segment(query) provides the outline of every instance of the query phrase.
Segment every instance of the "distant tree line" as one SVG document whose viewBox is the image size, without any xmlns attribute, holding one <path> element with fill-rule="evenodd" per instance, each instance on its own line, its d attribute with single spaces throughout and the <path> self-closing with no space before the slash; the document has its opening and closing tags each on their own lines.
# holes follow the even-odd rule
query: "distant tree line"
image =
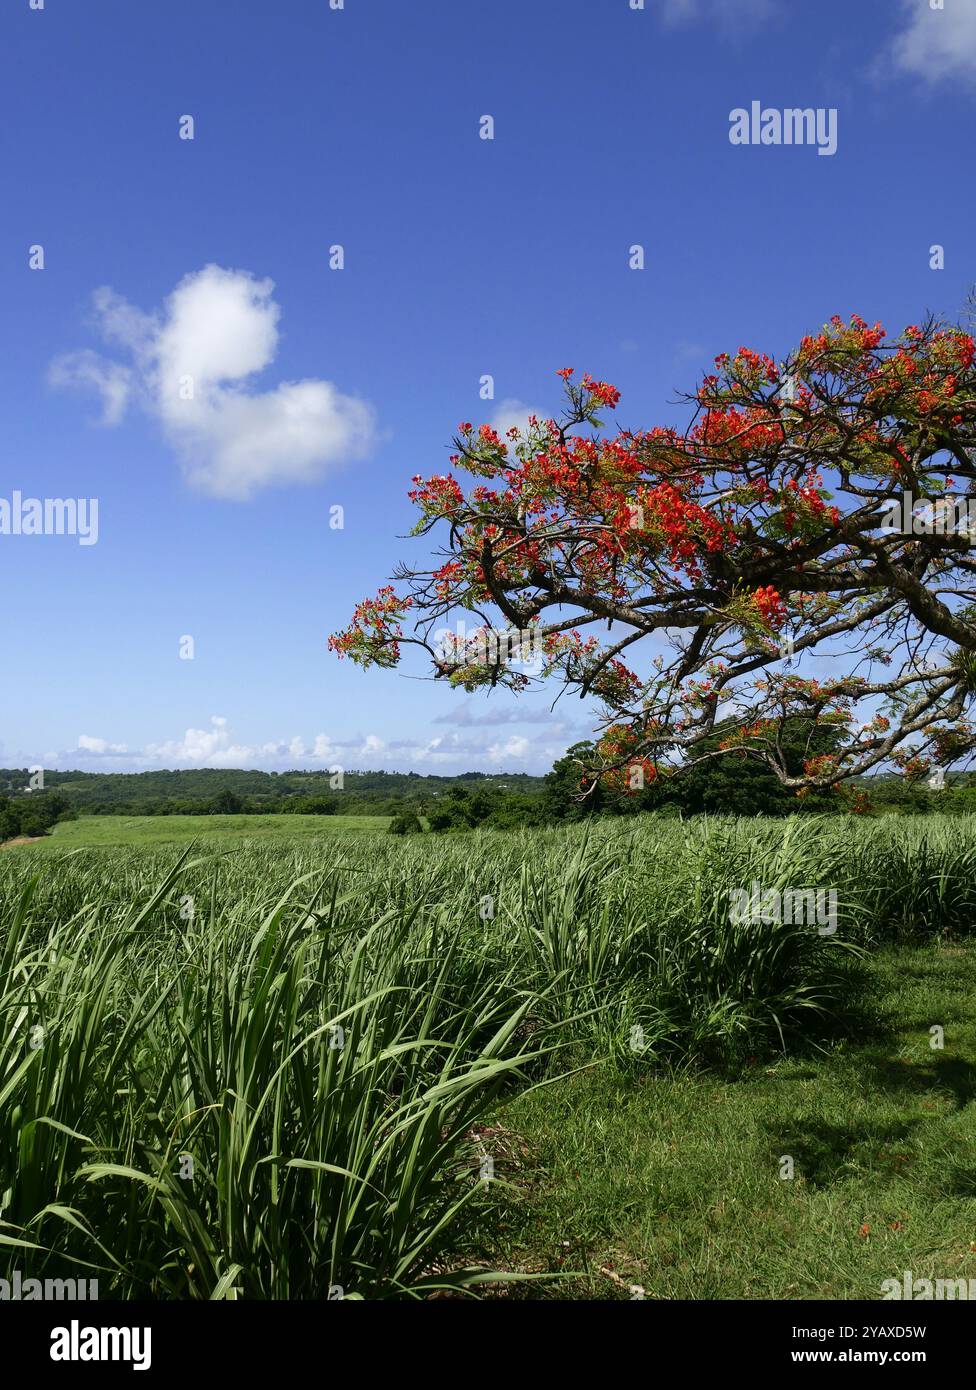
<svg viewBox="0 0 976 1390">
<path fill-rule="evenodd" d="M 976 813 L 976 784 L 969 773 L 949 774 L 940 790 L 923 781 L 909 782 L 901 774 L 861 778 L 839 791 L 810 792 L 802 797 L 783 787 L 773 772 L 747 753 L 705 759 L 677 777 L 663 777 L 635 790 L 613 790 L 601 782 L 590 787 L 584 770 L 592 766 L 596 749 L 591 742 L 581 742 L 568 749 L 546 776 L 543 792 L 535 795 L 506 794 L 490 789 L 453 788 L 424 812 L 428 830 L 438 833 L 462 831 L 480 826 L 501 828 L 578 822 L 592 817 L 633 816 L 649 812 L 686 816 L 706 814 L 777 817 L 799 814 L 855 811 L 868 814 Z M 831 730 L 796 725 L 784 732 L 787 765 L 799 767 L 805 759 L 833 751 Z M 424 828 L 412 807 L 395 817 L 390 832 L 404 835 Z M 719 730 L 714 739 L 716 749 L 725 732 Z"/>
<path fill-rule="evenodd" d="M 58 821 L 75 817 L 75 813 L 64 795 L 54 791 L 30 793 L 12 798 L 0 797 L 0 842 L 21 837 L 39 837 L 45 835 Z"/>
<path fill-rule="evenodd" d="M 416 833 L 426 828 L 432 832 L 466 831 L 479 827 L 509 829 L 538 825 L 554 820 L 546 793 L 526 794 L 496 788 L 471 790 L 464 785 L 455 785 L 435 800 L 423 798 L 401 808 L 394 816 L 389 829 L 392 834 Z"/>
<path fill-rule="evenodd" d="M 839 791 L 815 791 L 801 797 L 783 787 L 772 771 L 746 753 L 706 759 L 675 778 L 662 778 L 634 792 L 609 791 L 602 782 L 588 791 L 581 785 L 581 769 L 592 762 L 595 747 L 588 742 L 572 746 L 546 777 L 546 820 L 570 822 L 596 815 L 632 815 L 650 811 L 676 815 L 721 814 L 776 817 L 799 814 L 858 811 L 867 814 L 951 814 L 976 812 L 976 785 L 970 773 L 947 774 L 943 788 L 933 789 L 927 781 L 907 781 L 902 775 L 878 775 L 854 780 Z M 792 741 L 785 739 L 787 766 L 799 766 L 805 758 L 829 752 L 830 731 L 818 730 L 815 740 L 808 743 L 805 732 L 795 729 Z"/>
<path fill-rule="evenodd" d="M 394 815 L 406 804 L 433 802 L 455 785 L 526 794 L 542 793 L 544 779 L 524 774 L 465 773 L 454 777 L 403 773 L 344 771 L 341 791 L 331 785 L 332 775 L 325 771 L 268 772 L 246 769 L 185 769 L 130 773 L 45 772 L 45 785 L 66 795 L 80 814 L 145 816 L 227 814 L 293 814 Z M 27 769 L 0 769 L 0 785 L 19 790 L 26 784 L 29 774 Z"/>
<path fill-rule="evenodd" d="M 640 789 L 621 791 L 600 783 L 587 792 L 585 769 L 593 764 L 594 745 L 585 741 L 570 748 L 545 777 L 467 773 L 454 778 L 393 773 L 346 773 L 343 791 L 329 789 L 327 773 L 269 773 L 235 769 L 199 769 L 139 774 L 45 773 L 46 792 L 26 792 L 27 769 L 0 770 L 0 783 L 14 794 L 0 798 L 0 840 L 45 834 L 58 821 L 82 815 L 166 816 L 249 815 L 387 816 L 392 834 L 465 832 L 479 827 L 506 829 L 575 822 L 595 816 L 631 816 L 649 812 L 687 816 L 705 813 L 773 816 L 858 809 L 877 814 L 976 813 L 976 783 L 970 774 L 947 774 L 942 790 L 895 775 L 862 778 L 842 792 L 813 792 L 798 799 L 760 762 L 746 753 L 703 760 L 677 778 L 663 777 Z M 805 757 L 829 751 L 830 732 L 818 728 L 812 744 L 808 730 L 795 728 L 787 750 L 788 761 L 799 765 Z"/>
</svg>

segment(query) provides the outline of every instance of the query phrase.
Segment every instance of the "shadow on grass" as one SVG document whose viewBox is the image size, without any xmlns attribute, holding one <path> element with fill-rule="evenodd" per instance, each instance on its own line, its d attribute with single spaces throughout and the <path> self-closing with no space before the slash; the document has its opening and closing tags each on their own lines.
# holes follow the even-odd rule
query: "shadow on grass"
<svg viewBox="0 0 976 1390">
<path fill-rule="evenodd" d="M 960 1110 L 976 1098 L 976 1065 L 966 1060 L 934 1052 L 924 1061 L 902 1060 L 888 1056 L 868 1058 L 873 1070 L 875 1084 L 890 1094 L 921 1094 L 927 1092 L 938 1091 L 951 1096 L 956 1108 Z"/>
<path fill-rule="evenodd" d="M 971 1199 L 976 1199 L 976 1168 L 971 1167 L 958 1167 L 950 1171 L 947 1178 L 946 1190 L 947 1196 Z"/>
<path fill-rule="evenodd" d="M 797 1174 L 812 1188 L 821 1190 L 860 1174 L 866 1166 L 886 1168 L 894 1177 L 899 1175 L 902 1164 L 908 1161 L 908 1155 L 895 1151 L 904 1149 L 914 1129 L 922 1121 L 905 1121 L 890 1123 L 833 1124 L 827 1121 L 805 1119 L 779 1140 L 783 1150 L 793 1158 Z"/>
</svg>

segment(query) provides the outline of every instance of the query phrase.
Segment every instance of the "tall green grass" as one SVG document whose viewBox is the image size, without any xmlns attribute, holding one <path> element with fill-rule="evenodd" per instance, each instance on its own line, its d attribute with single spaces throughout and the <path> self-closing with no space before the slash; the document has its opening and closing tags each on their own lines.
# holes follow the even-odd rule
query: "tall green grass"
<svg viewBox="0 0 976 1390">
<path fill-rule="evenodd" d="M 976 919 L 975 834 L 969 819 L 869 822 L 808 818 L 792 822 L 644 820 L 517 836 L 487 833 L 447 839 L 327 838 L 202 849 L 173 863 L 172 851 L 6 851 L 0 869 L 0 1263 L 38 1276 L 98 1275 L 103 1297 L 290 1298 L 425 1296 L 434 1288 L 474 1288 L 493 1272 L 469 1268 L 463 1249 L 465 1209 L 480 1196 L 476 1130 L 502 1092 L 543 1082 L 562 1066 L 601 1062 L 625 1067 L 728 1060 L 820 1030 L 852 988 L 847 959 L 880 939 L 968 930 Z M 836 888 L 840 929 L 826 938 L 807 925 L 731 922 L 730 894 L 755 880 L 767 888 Z"/>
</svg>

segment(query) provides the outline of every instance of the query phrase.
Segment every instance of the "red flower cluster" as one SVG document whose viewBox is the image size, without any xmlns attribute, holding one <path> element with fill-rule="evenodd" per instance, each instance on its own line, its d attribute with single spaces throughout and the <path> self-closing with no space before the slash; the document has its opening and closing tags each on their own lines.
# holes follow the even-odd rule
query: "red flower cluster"
<svg viewBox="0 0 976 1390">
<path fill-rule="evenodd" d="M 656 766 L 652 760 L 636 751 L 637 737 L 633 729 L 619 724 L 607 729 L 597 745 L 597 753 L 603 759 L 612 764 L 609 768 L 589 773 L 590 780 L 599 777 L 610 790 L 632 795 L 636 794 L 656 780 L 659 774 Z"/>
<path fill-rule="evenodd" d="M 391 668 L 396 665 L 400 657 L 399 639 L 402 635 L 401 622 L 404 615 L 414 604 L 410 596 L 398 596 L 392 586 L 387 585 L 379 590 L 376 598 L 363 600 L 356 606 L 350 626 L 341 633 L 330 635 L 327 646 L 341 658 L 347 655 L 365 667 L 374 663 Z"/>
<path fill-rule="evenodd" d="M 770 627 L 779 628 L 786 619 L 787 611 L 784 603 L 778 591 L 771 584 L 756 590 L 752 596 L 753 603 L 763 621 Z"/>
<path fill-rule="evenodd" d="M 620 391 L 614 386 L 606 382 L 593 380 L 587 373 L 582 376 L 582 384 L 597 403 L 612 409 L 618 404 L 620 397 Z"/>
<path fill-rule="evenodd" d="M 455 478 L 450 475 L 437 476 L 424 480 L 421 475 L 415 475 L 412 481 L 419 485 L 408 492 L 408 498 L 420 507 L 425 517 L 450 516 L 464 504 L 463 491 Z"/>
</svg>

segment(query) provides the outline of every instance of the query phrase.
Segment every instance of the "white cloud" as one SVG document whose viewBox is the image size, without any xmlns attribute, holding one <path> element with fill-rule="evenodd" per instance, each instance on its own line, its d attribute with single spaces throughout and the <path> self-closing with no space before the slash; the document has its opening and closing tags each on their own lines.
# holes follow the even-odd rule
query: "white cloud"
<svg viewBox="0 0 976 1390">
<path fill-rule="evenodd" d="M 153 349 L 160 373 L 164 410 L 175 410 L 179 404 L 179 383 L 184 374 L 192 377 L 199 395 L 206 399 L 208 389 L 223 381 L 241 379 L 261 370 L 273 360 L 277 347 L 280 310 L 271 297 L 274 284 L 269 279 L 259 280 L 248 274 L 211 266 L 184 278 L 168 298 L 163 323 L 156 336 Z"/>
<path fill-rule="evenodd" d="M 338 764 L 349 767 L 353 758 L 372 759 L 387 746 L 375 735 L 339 742 L 321 732 L 309 744 L 298 734 L 289 739 L 268 741 L 254 746 L 234 741 L 227 719 L 222 716 L 211 716 L 207 729 L 188 728 L 181 738 L 148 744 L 141 754 L 133 756 L 139 765 L 171 766 L 230 767 L 240 766 L 276 768 Z"/>
<path fill-rule="evenodd" d="M 660 11 L 665 26 L 674 26 L 699 20 L 718 20 L 726 27 L 748 23 L 762 22 L 774 16 L 774 0 L 662 0 Z"/>
<path fill-rule="evenodd" d="M 62 355 L 52 363 L 49 372 L 49 383 L 58 388 L 94 391 L 102 400 L 102 424 L 110 426 L 118 424 L 125 414 L 132 387 L 132 371 L 125 366 L 111 361 L 90 350 Z"/>
<path fill-rule="evenodd" d="M 976 5 L 970 0 L 946 0 L 944 9 L 932 9 L 928 0 L 902 0 L 908 25 L 893 40 L 889 52 L 896 68 L 934 82 L 946 78 L 976 79 Z"/>
<path fill-rule="evenodd" d="M 209 729 L 187 729 L 182 738 L 157 744 L 148 743 L 143 756 L 150 762 L 162 767 L 172 764 L 188 764 L 192 766 L 238 766 L 254 757 L 254 750 L 246 746 L 232 744 L 226 718 L 221 716 L 211 716 Z"/>
<path fill-rule="evenodd" d="M 489 734 L 481 738 L 448 731 L 429 738 L 418 736 L 388 741 L 372 733 L 338 739 L 322 732 L 309 739 L 298 736 L 252 744 L 239 741 L 225 716 L 213 716 L 201 727 L 189 727 L 181 736 L 137 747 L 82 733 L 73 749 L 57 751 L 5 753 L 11 767 L 38 764 L 49 768 L 133 772 L 169 768 L 252 768 L 281 771 L 299 768 L 326 771 L 339 767 L 348 771 L 374 769 L 405 772 L 424 769 L 444 775 L 476 770 L 545 772 L 566 749 L 568 725 L 555 725 L 530 738 L 514 734 L 492 742 Z"/>
<path fill-rule="evenodd" d="M 79 736 L 77 746 L 80 751 L 99 756 L 108 755 L 121 755 L 129 753 L 126 744 L 113 744 L 102 738 L 83 734 Z"/>
<path fill-rule="evenodd" d="M 528 417 L 535 414 L 541 422 L 549 417 L 548 412 L 538 410 L 514 398 L 506 398 L 499 402 L 495 413 L 490 423 L 503 438 L 510 428 L 518 428 L 523 435 L 529 430 Z"/>
<path fill-rule="evenodd" d="M 128 350 L 145 361 L 151 355 L 153 341 L 160 330 L 160 319 L 158 315 L 147 314 L 130 304 L 109 287 L 101 287 L 94 292 L 92 299 L 94 313 L 90 325 L 109 341 Z"/>
<path fill-rule="evenodd" d="M 433 719 L 433 724 L 447 724 L 459 727 L 480 727 L 510 724 L 540 724 L 548 726 L 552 732 L 558 733 L 569 726 L 554 719 L 548 709 L 533 709 L 529 706 L 503 706 L 496 702 L 472 700 L 456 704 L 449 710 Z"/>
<path fill-rule="evenodd" d="M 661 10 L 661 14 L 666 24 L 678 24 L 696 17 L 699 12 L 700 0 L 664 0 Z"/>
<path fill-rule="evenodd" d="M 531 747 L 529 740 L 525 736 L 513 735 L 503 743 L 495 743 L 489 748 L 487 756 L 491 762 L 520 762 L 524 760 Z"/>
<path fill-rule="evenodd" d="M 158 314 L 146 315 L 106 287 L 93 295 L 96 327 L 104 338 L 129 354 L 132 367 L 90 351 L 63 355 L 52 364 L 49 377 L 55 386 L 88 386 L 102 394 L 104 423 L 119 423 L 131 394 L 159 421 L 192 483 L 214 496 L 243 501 L 263 487 L 282 483 L 315 481 L 330 467 L 365 457 L 377 440 L 373 410 L 363 399 L 342 393 L 332 382 L 316 379 L 284 382 L 266 391 L 255 390 L 249 379 L 275 361 L 280 311 L 272 297 L 273 281 L 210 264 L 180 281 Z"/>
</svg>

